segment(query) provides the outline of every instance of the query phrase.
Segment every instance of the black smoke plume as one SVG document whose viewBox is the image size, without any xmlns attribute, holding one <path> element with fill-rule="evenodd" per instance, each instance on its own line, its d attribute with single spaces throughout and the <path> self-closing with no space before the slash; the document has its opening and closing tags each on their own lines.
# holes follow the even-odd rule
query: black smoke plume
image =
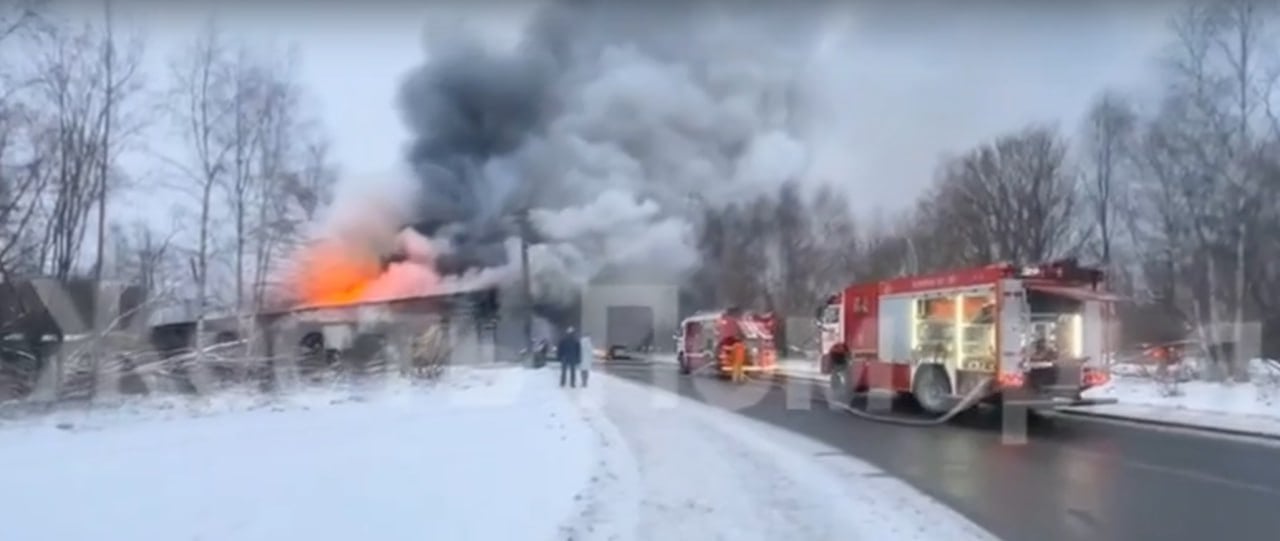
<svg viewBox="0 0 1280 541">
<path fill-rule="evenodd" d="M 405 155 L 420 188 L 413 212 L 414 228 L 433 242 L 435 272 L 446 275 L 512 264 L 515 215 L 527 210 L 535 237 L 531 254 L 536 293 L 544 299 L 564 298 L 586 282 L 606 273 L 651 282 L 678 283 L 698 264 L 692 238 L 700 207 L 750 199 L 804 175 L 809 157 L 803 134 L 804 97 L 798 86 L 821 29 L 823 3 L 783 2 L 566 0 L 554 2 L 536 14 L 518 45 L 506 51 L 464 39 L 432 45 L 428 61 L 405 76 L 398 103 L 413 137 Z"/>
</svg>

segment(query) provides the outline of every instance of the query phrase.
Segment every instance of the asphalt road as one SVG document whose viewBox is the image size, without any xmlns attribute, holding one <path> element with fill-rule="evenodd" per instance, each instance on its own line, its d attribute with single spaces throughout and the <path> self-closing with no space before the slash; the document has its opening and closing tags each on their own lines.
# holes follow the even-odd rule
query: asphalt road
<svg viewBox="0 0 1280 541">
<path fill-rule="evenodd" d="M 1280 540 L 1280 447 L 1128 425 L 1056 417 L 1032 422 L 1025 444 L 1003 444 L 996 414 L 976 415 L 939 427 L 907 427 L 867 421 L 813 402 L 808 409 L 787 406 L 786 393 L 781 386 L 758 382 L 763 398 L 753 405 L 735 409 L 742 414 L 805 434 L 876 466 L 931 495 L 1003 539 L 1013 541 L 1102 540 L 1176 541 L 1227 540 Z M 644 383 L 673 382 L 681 395 L 721 406 L 732 386 L 703 376 L 695 388 L 690 378 L 674 376 L 672 366 L 636 364 L 606 367 L 611 373 Z"/>
</svg>

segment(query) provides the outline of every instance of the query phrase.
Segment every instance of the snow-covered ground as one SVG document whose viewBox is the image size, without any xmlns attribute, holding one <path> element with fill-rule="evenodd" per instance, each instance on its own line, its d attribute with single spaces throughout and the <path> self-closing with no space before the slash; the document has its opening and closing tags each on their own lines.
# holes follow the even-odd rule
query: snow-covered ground
<svg viewBox="0 0 1280 541">
<path fill-rule="evenodd" d="M 430 389 L 407 387 L 357 394 L 346 392 L 314 392 L 275 402 L 235 395 L 197 402 L 138 403 L 122 411 L 68 412 L 0 428 L 0 538 L 24 541 L 295 540 L 524 539 L 553 536 L 561 517 L 573 511 L 573 494 L 588 481 L 582 466 L 596 453 L 594 438 L 564 394 L 515 370 L 484 370 Z"/>
<path fill-rule="evenodd" d="M 1113 379 L 1106 385 L 1086 392 L 1084 396 L 1115 398 L 1119 403 L 1077 409 L 1083 412 L 1211 428 L 1218 428 L 1280 436 L 1280 367 L 1272 362 L 1255 360 L 1249 365 L 1250 381 L 1242 383 L 1232 382 L 1212 382 L 1195 380 L 1172 383 L 1161 383 L 1146 371 L 1123 365 L 1113 368 Z"/>
<path fill-rule="evenodd" d="M 575 539 L 633 538 L 650 540 L 687 539 L 777 540 L 850 539 L 948 540 L 995 539 L 969 521 L 874 467 L 809 438 L 662 390 L 604 374 L 599 385 L 580 399 L 587 421 L 611 444 L 604 450 L 586 506 L 566 526 Z"/>
<path fill-rule="evenodd" d="M 116 408 L 60 412 L 0 425 L 0 522 L 5 538 L 32 541 L 204 539 L 208 540 L 583 539 L 991 539 L 984 531 L 897 480 L 807 438 L 700 403 L 597 372 L 589 389 L 557 389 L 554 370 L 490 369 L 453 374 L 446 383 L 428 387 L 402 386 L 363 391 L 310 392 L 279 400 L 231 394 L 195 402 L 151 399 Z"/>
</svg>

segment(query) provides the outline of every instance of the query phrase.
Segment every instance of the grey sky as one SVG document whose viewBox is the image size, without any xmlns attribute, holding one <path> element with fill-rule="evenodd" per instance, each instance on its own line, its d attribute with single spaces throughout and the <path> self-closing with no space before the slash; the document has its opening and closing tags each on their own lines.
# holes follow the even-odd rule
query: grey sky
<svg viewBox="0 0 1280 541">
<path fill-rule="evenodd" d="M 1103 87 L 1134 88 L 1151 75 L 1153 57 L 1166 38 L 1164 21 L 1173 7 L 1164 3 L 1106 2 L 1046 2 L 966 2 L 962 9 L 953 2 L 886 2 L 853 4 L 846 17 L 832 17 L 816 60 L 823 72 L 821 93 L 831 113 L 818 145 L 815 174 L 846 185 L 861 209 L 903 206 L 929 181 L 940 154 L 960 151 L 985 138 L 1032 121 L 1058 122 L 1073 134 L 1089 100 Z M 533 2 L 475 2 L 471 5 L 372 1 L 369 8 L 358 2 L 300 2 L 224 3 L 220 16 L 227 31 L 258 42 L 298 46 L 303 57 L 300 73 L 335 143 L 336 156 L 348 173 L 358 177 L 398 168 L 406 134 L 393 103 L 401 75 L 424 58 L 423 30 L 429 22 L 437 29 L 475 28 L 497 44 L 515 41 L 524 20 L 536 6 Z M 119 25 L 146 34 L 149 47 L 148 70 L 153 81 L 165 77 L 165 60 L 199 29 L 217 3 L 115 0 Z M 99 0 L 66 0 L 61 9 L 87 16 L 100 16 Z"/>
</svg>

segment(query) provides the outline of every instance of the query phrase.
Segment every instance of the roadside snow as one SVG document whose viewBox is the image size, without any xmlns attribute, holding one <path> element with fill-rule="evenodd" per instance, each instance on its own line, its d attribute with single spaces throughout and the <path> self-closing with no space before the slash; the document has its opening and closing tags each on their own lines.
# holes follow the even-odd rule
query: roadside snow
<svg viewBox="0 0 1280 541">
<path fill-rule="evenodd" d="M 1280 436 L 1280 368 L 1272 362 L 1254 359 L 1249 366 L 1250 381 L 1245 383 L 1227 382 L 1187 381 L 1174 384 L 1162 384 L 1144 373 L 1128 368 L 1113 371 L 1113 380 L 1106 385 L 1086 392 L 1085 397 L 1118 399 L 1119 404 L 1072 408 L 1076 411 L 1126 417 L 1138 420 L 1151 420 L 1202 427 L 1218 428 Z"/>
<path fill-rule="evenodd" d="M 1064 409 L 1071 412 L 1092 413 L 1141 421 L 1153 421 L 1205 428 L 1213 428 L 1280 437 L 1280 363 L 1255 359 L 1249 366 L 1250 381 L 1245 383 L 1193 381 L 1181 382 L 1171 386 L 1157 383 L 1148 372 L 1132 365 L 1115 365 L 1112 369 L 1112 379 L 1108 384 L 1085 392 L 1085 398 L 1115 398 L 1119 403 Z M 825 376 L 820 375 L 816 361 L 802 359 L 785 359 L 779 362 L 780 371 L 790 377 L 825 382 Z M 1188 366 L 1183 373 L 1194 377 L 1194 366 Z"/>
<path fill-rule="evenodd" d="M 609 445 L 602 455 L 585 504 L 565 526 L 566 537 L 574 539 L 704 539 L 763 540 L 864 539 L 939 540 L 990 539 L 994 538 L 947 508 L 875 468 L 810 439 L 734 413 L 602 373 L 580 400 L 584 416 L 604 441 L 625 441 L 625 446 Z"/>
<path fill-rule="evenodd" d="M 6 424 L 0 430 L 0 516 L 5 539 L 65 541 L 115 539 L 142 541 L 179 539 L 234 540 L 556 539 L 560 519 L 574 510 L 574 495 L 588 483 L 586 465 L 596 453 L 595 435 L 578 418 L 581 414 L 547 376 L 518 369 L 494 369 L 454 375 L 447 383 L 425 388 L 406 386 L 367 391 L 310 392 L 279 400 L 233 394 L 200 401 L 141 401 L 111 410 L 66 411 Z"/>
<path fill-rule="evenodd" d="M 311 391 L 280 398 L 231 393 L 197 400 L 150 398 L 102 408 L 67 410 L 3 421 L 0 431 L 0 517 L 6 539 L 30 541 L 217 539 L 222 540 L 474 539 L 619 540 L 713 539 L 753 540 L 867 539 L 936 540 L 994 539 L 982 530 L 903 483 L 815 441 L 733 413 L 597 372 L 588 389 L 557 389 L 554 370 L 490 369 L 452 373 L 444 383 L 429 386 L 391 385 L 375 389 Z"/>
</svg>

